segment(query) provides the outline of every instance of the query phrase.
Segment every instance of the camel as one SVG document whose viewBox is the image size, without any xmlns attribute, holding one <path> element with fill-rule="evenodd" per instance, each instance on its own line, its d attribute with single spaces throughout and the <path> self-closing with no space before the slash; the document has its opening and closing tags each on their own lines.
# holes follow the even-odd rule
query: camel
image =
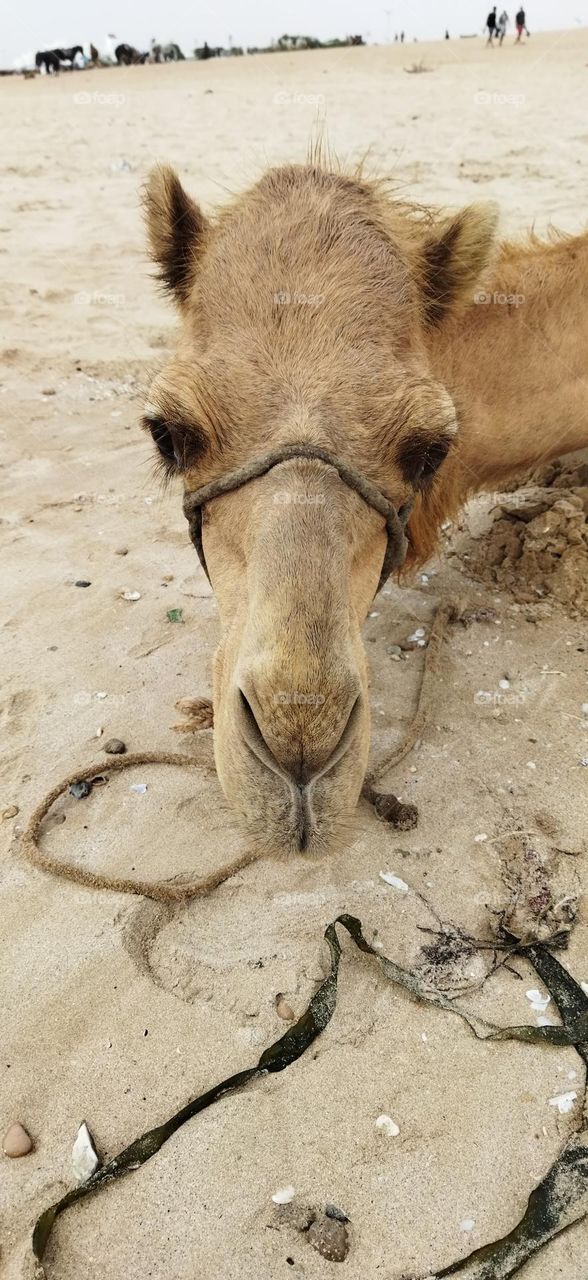
<svg viewBox="0 0 588 1280">
<path fill-rule="evenodd" d="M 423 565 L 435 550 L 442 525 L 476 492 L 495 489 L 535 464 L 588 444 L 588 235 L 499 244 L 496 207 L 477 203 L 453 214 L 416 208 L 396 200 L 384 183 L 332 171 L 317 162 L 273 169 L 209 221 L 169 167 L 153 171 L 145 193 L 148 238 L 162 284 L 174 299 L 182 322 L 177 352 L 152 385 L 144 418 L 165 474 L 183 479 L 187 513 L 196 491 L 236 473 L 242 480 L 201 507 L 201 554 L 219 603 L 222 633 L 213 666 L 214 751 L 221 786 L 249 836 L 271 854 L 330 854 L 346 841 L 366 772 L 370 733 L 367 665 L 360 632 L 378 586 L 390 533 L 379 510 L 343 472 L 346 464 L 393 507 L 397 521 L 409 511 L 407 568 Z M 282 456 L 293 443 L 313 456 Z M 274 466 L 252 466 L 278 450 Z"/>
</svg>

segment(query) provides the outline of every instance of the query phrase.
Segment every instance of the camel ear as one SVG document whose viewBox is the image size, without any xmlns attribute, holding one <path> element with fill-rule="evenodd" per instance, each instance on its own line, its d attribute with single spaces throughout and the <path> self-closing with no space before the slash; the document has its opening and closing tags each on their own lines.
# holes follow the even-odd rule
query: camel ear
<svg viewBox="0 0 588 1280">
<path fill-rule="evenodd" d="M 422 267 L 422 282 L 426 323 L 433 326 L 439 325 L 451 310 L 474 300 L 474 288 L 491 257 L 495 243 L 499 213 L 498 206 L 492 202 L 468 206 L 454 216 L 438 224 L 430 233 L 425 242 Z"/>
<path fill-rule="evenodd" d="M 152 170 L 144 191 L 144 206 L 149 246 L 151 254 L 159 269 L 159 277 L 165 288 L 171 292 L 181 307 L 187 303 L 194 277 L 197 256 L 207 224 L 199 207 L 187 194 L 174 170 L 167 166 L 159 166 Z"/>
</svg>

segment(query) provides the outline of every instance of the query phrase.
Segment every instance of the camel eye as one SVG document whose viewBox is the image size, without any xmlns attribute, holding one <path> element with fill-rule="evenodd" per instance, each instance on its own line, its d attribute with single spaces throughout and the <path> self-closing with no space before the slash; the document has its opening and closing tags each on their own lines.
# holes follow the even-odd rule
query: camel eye
<svg viewBox="0 0 588 1280">
<path fill-rule="evenodd" d="M 161 419 L 154 419 L 146 418 L 143 423 L 151 435 L 163 463 L 172 470 L 182 469 L 182 456 L 178 453 L 172 432 L 166 423 Z"/>
<path fill-rule="evenodd" d="M 171 476 L 180 471 L 185 471 L 200 461 L 207 448 L 207 440 L 200 428 L 180 421 L 171 421 L 161 416 L 148 412 L 142 419 L 142 427 L 149 432 L 156 447 L 158 455 L 157 461 L 161 466 L 165 475 Z"/>
<path fill-rule="evenodd" d="M 416 489 L 425 489 L 431 483 L 436 473 L 446 457 L 452 441 L 447 437 L 441 437 L 434 439 L 423 435 L 419 435 L 408 440 L 403 443 L 400 450 L 398 461 L 404 479 Z"/>
</svg>

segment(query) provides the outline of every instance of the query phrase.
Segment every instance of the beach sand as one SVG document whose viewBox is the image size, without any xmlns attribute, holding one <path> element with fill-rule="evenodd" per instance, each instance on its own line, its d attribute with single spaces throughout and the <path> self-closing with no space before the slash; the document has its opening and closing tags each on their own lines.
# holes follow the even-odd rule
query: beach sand
<svg viewBox="0 0 588 1280">
<path fill-rule="evenodd" d="M 555 603 L 528 604 L 469 572 L 467 556 L 483 553 L 487 504 L 476 504 L 428 579 L 379 596 L 364 630 L 372 669 L 373 757 L 402 733 L 414 711 L 424 659 L 420 649 L 395 663 L 385 649 L 432 619 L 435 603 L 457 596 L 471 608 L 492 607 L 495 619 L 451 630 L 437 684 L 432 721 L 419 745 L 388 778 L 388 786 L 421 810 L 418 829 L 394 834 L 362 806 L 348 850 L 331 862 L 261 862 L 236 875 L 206 899 L 171 908 L 137 896 L 88 890 L 32 869 L 21 857 L 19 837 L 35 804 L 60 778 L 97 759 L 107 774 L 103 742 L 116 735 L 132 750 L 194 750 L 211 763 L 210 732 L 192 740 L 173 733 L 178 697 L 211 694 L 211 658 L 220 633 L 216 605 L 189 541 L 177 491 L 163 495 L 152 474 L 150 449 L 137 424 L 145 390 L 174 343 L 174 316 L 156 291 L 144 253 L 138 191 L 153 161 L 170 161 L 207 209 L 250 182 L 270 163 L 303 159 L 318 120 L 340 160 L 394 176 L 404 197 L 456 206 L 489 196 L 500 201 L 505 232 L 583 229 L 586 216 L 588 33 L 535 36 L 525 47 L 486 50 L 481 39 L 91 72 L 0 84 L 2 153 L 0 232 L 2 360 L 2 809 L 19 808 L 1 823 L 2 1021 L 0 1128 L 21 1120 L 35 1140 L 32 1155 L 12 1161 L 0 1156 L 0 1268 L 8 1280 L 30 1274 L 30 1230 L 37 1215 L 72 1185 L 71 1147 L 84 1119 L 105 1159 L 223 1077 L 252 1063 L 287 1027 L 275 1010 L 279 992 L 299 1015 L 324 974 L 323 927 L 341 911 L 353 912 L 398 962 L 414 966 L 437 921 L 417 892 L 447 921 L 483 938 L 508 897 L 504 863 L 522 850 L 496 838 L 514 829 L 543 833 L 559 877 L 574 892 L 586 882 L 586 729 L 586 623 Z M 310 1053 L 289 1069 L 219 1103 L 181 1129 L 147 1166 L 63 1216 L 48 1247 L 47 1272 L 57 1280 L 196 1280 L 323 1280 L 334 1268 L 272 1203 L 272 1193 L 291 1183 L 301 1208 L 333 1203 L 348 1215 L 351 1247 L 342 1273 L 352 1280 L 428 1275 L 510 1230 L 580 1117 L 584 1072 L 575 1051 L 477 1042 L 460 1019 L 408 999 L 345 941 L 337 1011 Z M 69 797 L 53 809 L 43 847 L 86 868 L 159 879 L 207 870 L 238 855 L 243 844 L 212 773 L 151 766 L 122 773 L 82 802 Z M 537 1022 L 526 992 L 539 982 L 525 962 L 516 960 L 522 979 L 503 969 L 465 1000 L 470 1008 L 502 1023 Z M 580 1224 L 529 1262 L 524 1280 L 585 1280 L 588 1232 Z M 588 982 L 588 917 L 582 905 L 564 963 Z M 470 958 L 448 975 L 467 983 L 481 961 Z M 400 1132 L 391 1138 L 374 1127 L 380 1113 L 391 1116 Z M 578 1096 L 564 1115 L 548 1100 L 570 1090 Z M 431 74 L 407 75 L 403 69 L 422 58 Z M 381 870 L 401 877 L 407 893 L 382 881 Z M 183 623 L 168 622 L 168 609 L 183 609 Z M 506 677 L 512 697 L 494 695 Z"/>
</svg>

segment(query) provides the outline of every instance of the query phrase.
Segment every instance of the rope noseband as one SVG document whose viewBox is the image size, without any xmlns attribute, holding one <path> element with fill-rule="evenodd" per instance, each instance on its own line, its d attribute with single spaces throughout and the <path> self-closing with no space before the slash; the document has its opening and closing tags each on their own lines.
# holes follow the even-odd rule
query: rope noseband
<svg viewBox="0 0 588 1280">
<path fill-rule="evenodd" d="M 208 580 L 210 580 L 202 543 L 202 509 L 208 501 L 238 489 L 250 481 L 266 474 L 279 464 L 297 458 L 316 459 L 334 468 L 347 486 L 359 494 L 365 502 L 384 518 L 387 531 L 387 545 L 377 590 L 380 590 L 392 572 L 403 564 L 407 550 L 405 528 L 413 506 L 410 502 L 397 510 L 385 495 L 364 476 L 353 467 L 321 447 L 300 443 L 286 445 L 245 466 L 194 491 L 185 493 L 183 501 L 183 511 L 189 523 L 190 536 Z"/>
</svg>

